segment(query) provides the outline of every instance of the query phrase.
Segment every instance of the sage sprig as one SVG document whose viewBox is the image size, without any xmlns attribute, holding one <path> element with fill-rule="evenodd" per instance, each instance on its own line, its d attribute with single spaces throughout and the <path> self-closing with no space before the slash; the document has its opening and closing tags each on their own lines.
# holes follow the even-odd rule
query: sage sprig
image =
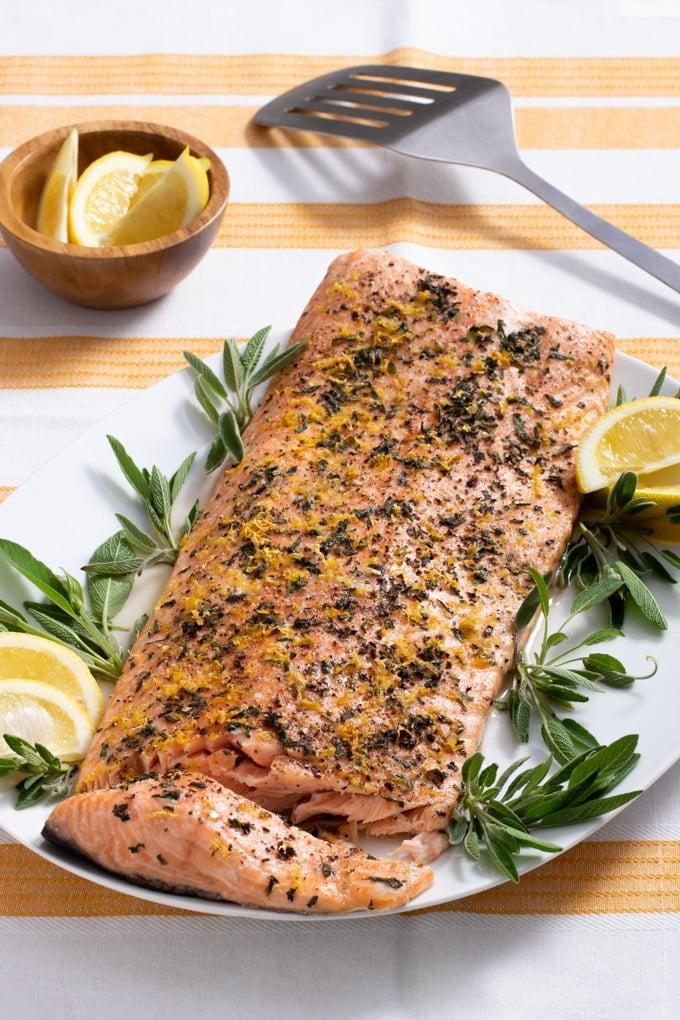
<svg viewBox="0 0 680 1020">
<path fill-rule="evenodd" d="M 23 738 L 5 733 L 2 738 L 13 753 L 14 757 L 0 757 L 0 779 L 20 774 L 24 777 L 14 786 L 17 793 L 15 804 L 16 809 L 27 808 L 47 796 L 63 797 L 68 793 L 75 773 L 75 767 L 64 763 L 44 746 L 39 743 L 32 744 Z"/>
<path fill-rule="evenodd" d="M 651 677 L 656 671 L 656 665 L 643 677 L 630 673 L 620 660 L 607 652 L 594 650 L 597 646 L 623 635 L 621 631 L 609 626 L 593 630 L 579 641 L 569 640 L 569 629 L 577 616 L 595 608 L 609 597 L 612 584 L 605 581 L 594 583 L 578 594 L 571 604 L 570 612 L 560 627 L 551 630 L 551 623 L 549 579 L 530 569 L 535 586 L 524 600 L 516 616 L 515 623 L 519 645 L 527 627 L 534 623 L 538 612 L 540 638 L 536 642 L 536 649 L 529 654 L 518 649 L 507 689 L 495 702 L 496 707 L 508 713 L 518 741 L 525 743 L 529 740 L 532 718 L 537 717 L 540 723 L 541 738 L 557 762 L 566 763 L 585 751 L 598 746 L 598 741 L 584 726 L 572 718 L 560 718 L 555 710 L 558 705 L 570 709 L 589 700 L 591 694 L 601 692 L 604 687 L 619 688 L 629 687 L 637 680 Z"/>
<path fill-rule="evenodd" d="M 19 543 L 0 538 L 0 558 L 22 575 L 45 596 L 45 601 L 26 601 L 23 606 L 29 616 L 0 600 L 0 629 L 48 636 L 78 653 L 95 675 L 108 680 L 116 679 L 123 666 L 123 651 L 114 633 L 113 618 L 120 609 L 129 591 L 129 582 L 123 581 L 120 585 L 103 583 L 100 579 L 89 585 L 90 606 L 85 591 L 79 581 L 66 571 L 58 574 Z"/>
<path fill-rule="evenodd" d="M 200 512 L 200 502 L 196 501 L 179 525 L 174 524 L 174 512 L 177 500 L 184 486 L 196 456 L 195 451 L 186 457 L 175 472 L 169 478 L 155 465 L 150 469 L 138 466 L 120 441 L 109 434 L 107 438 L 122 472 L 135 493 L 139 496 L 150 525 L 150 530 L 145 530 L 121 512 L 114 514 L 122 528 L 101 545 L 83 568 L 91 577 L 100 581 L 127 578 L 131 584 L 135 575 L 155 564 L 174 564 L 183 538 L 190 532 Z"/>
<path fill-rule="evenodd" d="M 253 415 L 253 397 L 258 386 L 292 363 L 308 340 L 304 340 L 280 351 L 278 343 L 263 357 L 271 325 L 257 331 L 241 349 L 235 339 L 231 338 L 224 342 L 222 354 L 223 381 L 207 363 L 190 352 L 184 350 L 184 357 L 195 373 L 194 390 L 199 403 L 216 432 L 205 462 L 205 470 L 209 473 L 221 465 L 229 455 L 237 464 L 243 457 L 244 450 L 242 436 Z"/>
<path fill-rule="evenodd" d="M 539 764 L 523 769 L 526 759 L 517 760 L 499 775 L 499 765 L 486 765 L 482 754 L 478 752 L 467 759 L 462 769 L 463 791 L 448 828 L 449 843 L 460 845 L 472 860 L 479 861 L 484 853 L 503 876 L 515 882 L 519 881 L 518 859 L 524 850 L 531 849 L 546 853 L 559 853 L 562 847 L 535 834 L 535 830 L 583 823 L 618 809 L 637 797 L 641 791 L 612 794 L 613 790 L 628 776 L 638 762 L 637 735 L 623 736 L 608 745 L 589 748 L 556 771 L 552 771 L 553 760 L 550 756 Z"/>
<path fill-rule="evenodd" d="M 623 625 L 627 611 L 633 604 L 652 626 L 660 630 L 667 630 L 667 620 L 646 580 L 653 578 L 672 584 L 677 582 L 667 567 L 680 568 L 680 555 L 652 541 L 651 520 L 647 514 L 657 505 L 652 501 L 635 496 L 638 476 L 633 472 L 623 472 L 610 490 L 604 508 L 585 506 L 575 526 L 556 573 L 556 582 L 564 588 L 573 582 L 582 589 L 595 585 L 609 588 L 606 600 L 611 626 L 620 629 Z M 665 515 L 672 523 L 680 525 L 680 505 L 665 510 Z"/>
</svg>

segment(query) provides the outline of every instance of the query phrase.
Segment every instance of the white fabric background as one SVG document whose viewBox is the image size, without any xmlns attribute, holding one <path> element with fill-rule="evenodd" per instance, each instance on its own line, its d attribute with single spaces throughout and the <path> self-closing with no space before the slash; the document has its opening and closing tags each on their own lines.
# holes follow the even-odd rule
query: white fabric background
<svg viewBox="0 0 680 1020">
<path fill-rule="evenodd" d="M 148 1019 L 239 1014 L 255 1019 L 412 1020 L 461 1015 L 470 1020 L 579 1020 L 583 1018 L 669 1020 L 680 1017 L 680 913 L 644 915 L 502 917 L 449 914 L 357 920 L 273 923 L 212 918 L 0 918 L 0 1008 L 3 1016 L 68 1018 L 142 1016 Z M 81 0 L 0 0 L 1 54 L 246 53 L 375 54 L 406 45 L 449 54 L 509 56 L 679 56 L 680 0 L 377 0 L 310 3 L 305 0 L 190 0 L 124 0 L 102 6 Z M 162 302 L 146 309 L 111 314 L 97 326 L 91 314 L 52 298 L 27 279 L 5 250 L 0 250 L 0 332 L 9 336 L 97 334 L 225 336 L 249 331 L 264 288 L 279 325 L 292 324 L 335 251 L 278 252 L 221 250 L 214 252 L 184 285 Z M 537 259 L 534 252 L 430 252 L 403 244 L 398 250 L 476 285 L 498 290 L 535 307 L 549 300 L 552 311 L 605 327 L 623 337 L 680 335 L 678 298 L 607 251 L 554 252 Z M 407 193 L 435 200 L 527 202 L 527 195 L 510 183 L 478 172 L 440 167 L 423 171 L 388 154 L 348 149 L 338 174 L 335 152 L 220 150 L 233 178 L 233 201 L 356 201 Z M 123 388 L 0 391 L 0 485 L 18 485 L 51 456 L 132 395 Z M 655 201 L 678 202 L 679 151 L 664 151 L 533 152 L 530 165 L 584 203 L 647 201 L 651 177 Z M 680 839 L 680 770 L 676 765 L 645 797 L 599 832 L 597 838 Z M 87 102 L 89 97 L 45 97 L 44 103 Z M 262 103 L 265 97 L 229 97 L 229 102 Z M 38 100 L 17 95 L 3 98 L 7 104 Z M 659 107 L 677 102 L 667 97 L 648 101 Z M 571 99 L 556 97 L 546 102 L 570 106 Z"/>
</svg>

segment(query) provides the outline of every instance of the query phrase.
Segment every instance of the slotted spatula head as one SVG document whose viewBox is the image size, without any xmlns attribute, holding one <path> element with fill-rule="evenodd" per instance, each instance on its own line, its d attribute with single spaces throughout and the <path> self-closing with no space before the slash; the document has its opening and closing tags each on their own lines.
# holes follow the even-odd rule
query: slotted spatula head
<svg viewBox="0 0 680 1020">
<path fill-rule="evenodd" d="M 259 124 L 328 134 L 375 143 L 411 156 L 499 170 L 499 163 L 516 151 L 510 94 L 502 83 L 489 78 L 417 68 L 382 65 L 358 65 L 321 76 L 284 93 L 261 108 L 253 118 Z"/>
<path fill-rule="evenodd" d="M 259 124 L 328 134 L 374 143 L 406 155 L 495 171 L 522 185 L 591 235 L 680 293 L 680 267 L 673 261 L 590 211 L 539 176 L 525 164 L 516 146 L 510 94 L 501 82 L 483 77 L 425 69 L 384 65 L 358 65 L 321 76 L 293 89 L 260 108 L 254 119 Z"/>
</svg>

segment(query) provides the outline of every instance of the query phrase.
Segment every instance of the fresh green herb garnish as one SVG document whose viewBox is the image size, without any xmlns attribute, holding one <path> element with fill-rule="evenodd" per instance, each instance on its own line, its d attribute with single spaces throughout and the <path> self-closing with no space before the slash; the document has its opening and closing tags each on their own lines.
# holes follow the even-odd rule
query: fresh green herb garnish
<svg viewBox="0 0 680 1020">
<path fill-rule="evenodd" d="M 174 564 L 183 538 L 191 531 L 200 511 L 199 502 L 195 502 L 179 527 L 173 524 L 173 511 L 196 456 L 195 452 L 186 457 L 174 474 L 168 477 L 155 465 L 150 469 L 138 467 L 120 441 L 109 435 L 108 440 L 125 477 L 140 499 L 151 526 L 152 531 L 146 531 L 120 512 L 115 515 L 122 529 L 101 546 L 83 569 L 94 577 L 114 578 L 128 576 L 133 577 L 154 564 Z"/>
<path fill-rule="evenodd" d="M 609 491 L 606 506 L 602 509 L 586 506 L 578 520 L 556 574 L 556 580 L 563 588 L 573 582 L 585 590 L 593 586 L 599 590 L 605 587 L 610 589 L 606 597 L 612 626 L 620 629 L 624 622 L 627 608 L 633 603 L 653 627 L 664 631 L 669 624 L 644 579 L 651 576 L 668 583 L 677 583 L 666 567 L 680 568 L 680 556 L 672 550 L 658 546 L 650 540 L 651 530 L 649 520 L 638 516 L 657 505 L 652 501 L 636 497 L 637 477 L 634 472 L 624 472 Z M 673 523 L 680 524 L 680 507 L 671 507 L 666 514 Z"/>
<path fill-rule="evenodd" d="M 530 573 L 536 584 L 518 611 L 515 622 L 518 636 L 535 620 L 537 610 L 541 621 L 539 648 L 529 656 L 519 650 L 514 664 L 509 687 L 495 702 L 496 706 L 508 713 L 519 742 L 528 742 L 533 714 L 539 718 L 542 740 L 557 762 L 566 763 L 585 751 L 598 746 L 596 738 L 575 720 L 559 718 L 554 710 L 557 703 L 572 708 L 575 704 L 587 702 L 591 693 L 603 691 L 602 685 L 615 688 L 628 687 L 641 677 L 631 674 L 619 660 L 608 653 L 591 651 L 594 647 L 622 635 L 621 631 L 611 627 L 596 629 L 576 643 L 570 642 L 567 631 L 577 616 L 594 608 L 609 597 L 612 584 L 605 581 L 595 582 L 578 594 L 571 605 L 571 611 L 561 627 L 553 631 L 549 629 L 550 599 L 548 580 L 532 569 Z M 656 665 L 645 678 L 654 675 Z"/>
<path fill-rule="evenodd" d="M 43 602 L 26 601 L 23 606 L 35 623 L 17 609 L 0 600 L 0 629 L 48 636 L 78 653 L 94 674 L 104 679 L 115 680 L 122 669 L 123 653 L 120 644 L 113 634 L 113 619 L 128 597 L 131 582 L 127 579 L 104 581 L 100 578 L 88 579 L 89 608 L 85 591 L 77 579 L 67 572 L 58 575 L 20 544 L 0 538 L 0 557 L 36 587 L 48 600 Z"/>
<path fill-rule="evenodd" d="M 186 459 L 169 479 L 155 466 L 150 470 L 138 467 L 118 440 L 109 435 L 108 439 L 124 475 L 141 500 L 152 526 L 152 533 L 145 531 L 121 513 L 116 515 L 122 528 L 99 545 L 83 568 L 86 576 L 85 590 L 76 578 L 65 572 L 58 574 L 17 543 L 0 538 L 0 556 L 40 590 L 48 601 L 28 601 L 23 605 L 34 624 L 23 613 L 0 600 L 0 628 L 48 636 L 78 653 L 94 674 L 103 679 L 115 680 L 122 669 L 125 655 L 123 647 L 113 634 L 117 628 L 114 621 L 128 600 L 136 578 L 144 569 L 155 563 L 171 564 L 175 562 L 182 537 L 191 529 L 200 509 L 196 502 L 177 531 L 173 529 L 172 510 L 195 458 L 195 452 Z M 136 634 L 145 621 L 144 616 L 132 626 L 131 637 Z"/>
<path fill-rule="evenodd" d="M 61 798 L 68 792 L 76 767 L 65 764 L 40 743 L 32 744 L 20 737 L 4 734 L 3 739 L 16 757 L 0 757 L 0 778 L 21 774 L 25 776 L 16 784 L 17 796 L 15 807 L 21 809 L 31 806 L 48 794 Z"/>
<path fill-rule="evenodd" d="M 278 344 L 261 360 L 267 338 L 271 330 L 269 326 L 260 329 L 252 336 L 241 350 L 234 338 L 224 341 L 222 356 L 223 382 L 207 364 L 192 353 L 185 351 L 184 357 L 195 372 L 195 395 L 217 433 L 208 453 L 205 465 L 206 472 L 214 471 L 229 455 L 238 463 L 243 457 L 242 434 L 253 416 L 253 396 L 256 388 L 291 363 L 306 344 L 304 340 L 281 351 Z"/>
<path fill-rule="evenodd" d="M 453 845 L 461 845 L 471 860 L 478 861 L 485 850 L 496 869 L 505 877 L 517 883 L 519 874 L 515 858 L 526 848 L 548 853 L 557 853 L 563 848 L 533 834 L 534 830 L 582 823 L 606 814 L 623 806 L 639 795 L 640 791 L 615 794 L 610 793 L 631 771 L 639 759 L 636 735 L 621 737 L 609 745 L 590 748 L 551 774 L 552 757 L 520 772 L 526 759 L 513 763 L 499 776 L 498 764 L 485 765 L 483 755 L 478 752 L 465 761 L 462 771 L 464 790 L 448 828 L 449 841 Z"/>
</svg>

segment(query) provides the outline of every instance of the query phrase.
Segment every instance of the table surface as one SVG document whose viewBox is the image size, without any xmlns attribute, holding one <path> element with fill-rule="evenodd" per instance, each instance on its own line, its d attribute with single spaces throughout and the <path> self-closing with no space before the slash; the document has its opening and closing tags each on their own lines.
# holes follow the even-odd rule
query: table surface
<svg viewBox="0 0 680 1020">
<path fill-rule="evenodd" d="M 64 303 L 31 281 L 2 245 L 0 251 L 0 499 L 6 499 L 49 460 L 126 401 L 184 365 L 182 351 L 217 352 L 226 336 L 244 337 L 266 321 L 282 328 L 293 324 L 333 256 L 354 247 L 377 246 L 534 308 L 614 332 L 618 349 L 680 378 L 680 297 L 567 222 L 513 183 L 491 173 L 407 159 L 362 145 L 259 131 L 250 123 L 254 111 L 273 95 L 325 71 L 365 62 L 418 65 L 502 79 L 512 92 L 518 142 L 530 167 L 579 201 L 676 260 L 680 255 L 680 5 L 677 0 L 494 0 L 345 0 L 340 4 L 155 0 L 119 0 L 103 16 L 84 0 L 24 0 L 5 15 L 0 40 L 0 159 L 29 136 L 64 124 L 95 119 L 134 118 L 172 124 L 205 139 L 226 162 L 232 185 L 229 209 L 215 244 L 200 267 L 167 297 L 147 307 L 118 312 L 95 312 Z M 232 918 L 178 911 L 106 890 L 58 869 L 0 831 L 0 999 L 6 1016 L 118 1017 L 137 1007 L 150 1019 L 246 1008 L 253 1017 L 427 1018 L 462 1011 L 469 1018 L 639 1017 L 668 1020 L 680 1016 L 680 766 L 676 765 L 593 837 L 522 879 L 438 908 L 401 915 L 309 923 Z"/>
</svg>

